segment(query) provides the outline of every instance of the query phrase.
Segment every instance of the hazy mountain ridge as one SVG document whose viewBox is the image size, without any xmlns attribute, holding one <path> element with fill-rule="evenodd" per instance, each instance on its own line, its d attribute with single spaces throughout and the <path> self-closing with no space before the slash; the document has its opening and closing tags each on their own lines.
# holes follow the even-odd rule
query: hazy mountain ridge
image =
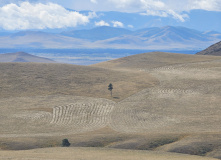
<svg viewBox="0 0 221 160">
<path fill-rule="evenodd" d="M 0 62 L 34 62 L 49 63 L 54 63 L 56 62 L 50 59 L 36 56 L 23 52 L 17 52 L 15 53 L 10 53 L 0 54 Z"/>
<path fill-rule="evenodd" d="M 62 35 L 76 38 L 83 39 L 87 39 L 93 41 L 102 40 L 111 38 L 123 35 L 132 33 L 132 31 L 126 29 L 120 28 L 116 28 L 105 26 L 101 27 L 94 28 L 90 30 L 76 30 L 63 32 L 61 33 Z"/>
<path fill-rule="evenodd" d="M 215 31 L 209 32 L 201 32 L 196 30 L 183 27 L 177 27 L 171 26 L 159 27 L 147 28 L 139 30 L 133 31 L 121 28 L 117 28 L 105 26 L 99 27 L 88 30 L 79 30 L 63 32 L 59 34 L 43 32 L 41 31 L 23 31 L 19 32 L 6 36 L 0 36 L 0 47 L 3 48 L 68 48 L 99 48 L 136 49 L 195 49 L 204 48 L 220 40 L 221 40 L 220 33 Z"/>
<path fill-rule="evenodd" d="M 152 28 L 148 28 L 132 32 L 131 34 L 125 35 L 120 36 L 104 40 L 98 42 L 104 44 L 107 46 L 110 44 L 120 48 L 121 47 L 130 48 L 135 47 L 139 48 L 160 49 L 181 48 L 189 49 L 196 48 L 202 48 L 208 45 L 209 44 L 213 44 L 210 42 L 216 42 L 220 39 L 212 35 L 203 33 L 199 31 L 187 28 L 181 27 L 166 26 L 166 27 L 157 28 L 157 27 Z"/>
<path fill-rule="evenodd" d="M 87 42 L 83 40 L 65 36 L 59 34 L 49 33 L 41 31 L 20 31 L 20 32 L 9 34 L 11 35 L 0 37 L 0 43 L 1 41 L 0 48 L 73 48 L 71 47 L 77 48 L 79 47 L 80 48 L 82 44 L 87 45 Z"/>
</svg>

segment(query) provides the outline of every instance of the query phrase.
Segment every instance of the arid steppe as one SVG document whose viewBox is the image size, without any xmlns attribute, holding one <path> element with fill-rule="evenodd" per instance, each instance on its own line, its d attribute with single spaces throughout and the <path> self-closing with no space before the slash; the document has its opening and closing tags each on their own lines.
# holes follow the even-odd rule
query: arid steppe
<svg viewBox="0 0 221 160">
<path fill-rule="evenodd" d="M 0 63 L 0 159 L 63 159 L 102 159 L 140 159 L 154 159 L 158 160 L 169 159 L 211 159 L 216 158 L 221 159 L 221 60 L 220 56 L 188 55 L 171 53 L 153 52 L 126 57 L 89 66 L 80 66 L 64 64 L 28 63 Z M 47 148 L 51 147 L 60 147 L 63 138 L 68 138 L 71 144 L 70 148 Z M 107 87 L 109 83 L 113 83 L 113 97 L 111 97 Z M 10 151 L 13 150 L 25 150 L 34 149 L 29 151 Z M 136 151 L 138 150 L 149 150 L 147 151 Z M 189 155 L 199 155 L 192 157 Z"/>
</svg>

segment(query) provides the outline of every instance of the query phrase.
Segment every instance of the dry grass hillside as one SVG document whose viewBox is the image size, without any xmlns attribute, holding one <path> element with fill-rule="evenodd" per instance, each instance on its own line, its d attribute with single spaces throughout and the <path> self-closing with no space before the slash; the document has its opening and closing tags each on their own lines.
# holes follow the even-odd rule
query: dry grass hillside
<svg viewBox="0 0 221 160">
<path fill-rule="evenodd" d="M 114 83 L 113 95 L 117 98 L 114 100 L 118 101 L 127 97 L 147 87 L 151 87 L 158 83 L 157 79 L 147 74 L 133 73 L 129 73 L 98 68 L 93 67 L 79 66 L 64 64 L 28 63 L 0 63 L 0 88 L 1 86 L 0 94 L 0 98 L 17 97 L 52 95 L 63 95 L 82 96 L 102 98 L 107 98 L 112 99 L 108 90 L 109 83 Z"/>
<path fill-rule="evenodd" d="M 144 160 L 148 159 L 155 160 L 169 160 L 167 159 L 174 160 L 207 160 L 218 160 L 216 159 L 203 157 L 186 155 L 178 154 L 174 154 L 163 152 L 138 151 L 126 150 L 107 149 L 97 148 L 55 148 L 51 149 L 47 148 L 48 149 L 38 149 L 26 151 L 0 151 L 0 160 L 8 160 L 6 159 L 15 160 L 27 160 L 31 159 L 46 160 L 52 160 L 50 159 L 57 160 L 92 160 L 90 159 L 97 160 L 130 160 Z"/>
<path fill-rule="evenodd" d="M 202 51 L 197 53 L 199 55 L 208 55 L 221 56 L 221 41 L 212 45 L 206 49 Z"/>
<path fill-rule="evenodd" d="M 206 56 L 179 54 L 172 53 L 154 52 L 149 52 L 151 53 L 146 53 L 125 57 L 118 59 L 100 63 L 93 65 L 94 66 L 104 68 L 110 68 L 114 69 L 118 68 L 123 69 L 140 69 L 147 68 L 149 69 L 156 68 L 160 67 L 173 65 L 187 63 L 192 63 L 208 61 L 217 59 L 216 57 L 210 56 Z"/>
<path fill-rule="evenodd" d="M 90 66 L 80 66 L 61 64 L 11 63 L 4 63 L 0 64 L 0 82 L 1 86 L 0 95 L 0 147 L 2 150 L 13 149 L 13 150 L 60 146 L 62 138 L 68 138 L 71 143 L 71 147 L 103 147 L 107 156 L 109 148 L 159 151 L 153 153 L 172 152 L 204 156 L 208 157 L 221 158 L 221 110 L 220 106 L 221 102 L 221 57 L 176 54 L 168 53 L 154 52 L 127 57 Z M 110 92 L 106 89 L 109 83 L 114 84 L 113 97 L 110 97 Z M 27 153 L 18 152 L 22 157 Z M 82 159 L 88 159 L 87 156 Z M 93 155 L 91 158 L 96 159 Z"/>
</svg>

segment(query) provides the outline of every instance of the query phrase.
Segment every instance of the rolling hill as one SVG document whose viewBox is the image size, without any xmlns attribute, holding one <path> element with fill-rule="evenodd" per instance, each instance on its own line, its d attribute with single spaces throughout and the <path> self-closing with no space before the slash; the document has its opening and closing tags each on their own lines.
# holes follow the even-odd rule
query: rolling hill
<svg viewBox="0 0 221 160">
<path fill-rule="evenodd" d="M 72 65 L 65 64 L 51 63 L 0 63 L 0 82 L 1 84 L 0 97 L 8 97 L 12 96 L 17 97 L 25 96 L 50 95 L 55 95 L 59 94 L 81 96 L 96 97 L 111 98 L 109 92 L 106 88 L 109 83 L 115 83 L 116 88 L 114 89 L 116 93 L 114 95 L 117 101 L 121 100 L 128 96 L 133 94 L 140 90 L 144 87 L 150 87 L 159 82 L 153 77 L 148 75 L 143 75 L 139 73 L 131 74 L 133 73 L 124 73 L 120 71 L 113 71 L 106 69 L 92 67 Z M 130 88 L 126 86 L 130 84 Z M 131 79 L 131 82 L 126 81 Z M 116 86 L 122 86 L 119 88 Z"/>
<path fill-rule="evenodd" d="M 208 55 L 221 56 L 221 41 L 213 45 L 202 51 L 197 53 L 197 55 Z"/>
<path fill-rule="evenodd" d="M 0 146 L 1 150 L 18 150 L 53 147 L 59 147 L 62 139 L 68 138 L 72 147 L 101 147 L 108 150 L 119 149 L 148 150 L 160 153 L 172 152 L 168 154 L 179 153 L 204 156 L 207 156 L 203 158 L 221 158 L 221 137 L 220 118 L 221 112 L 220 108 L 221 98 L 221 57 L 198 55 L 191 55 L 155 52 L 151 52 L 122 58 L 90 66 L 81 66 L 52 63 L 0 63 L 0 102 L 1 106 L 0 119 Z M 107 88 L 109 83 L 113 84 L 113 96 L 112 98 Z M 25 151 L 19 151 L 15 153 L 25 156 Z M 2 152 L 6 156 L 7 158 L 11 152 Z"/>
<path fill-rule="evenodd" d="M 56 62 L 50 59 L 36 56 L 23 52 L 17 52 L 15 53 L 10 53 L 0 54 L 0 62 L 34 62 L 49 63 L 54 63 Z"/>
<path fill-rule="evenodd" d="M 91 65 L 94 66 L 104 68 L 119 69 L 123 69 L 138 70 L 143 68 L 147 68 L 151 69 L 158 68 L 166 66 L 175 65 L 186 63 L 191 63 L 211 60 L 215 60 L 216 58 L 217 57 L 209 56 L 199 56 L 193 55 L 177 54 L 173 53 L 157 52 L 151 52 L 147 53 L 139 54 L 121 58 L 114 60 L 103 62 L 97 64 Z"/>
</svg>

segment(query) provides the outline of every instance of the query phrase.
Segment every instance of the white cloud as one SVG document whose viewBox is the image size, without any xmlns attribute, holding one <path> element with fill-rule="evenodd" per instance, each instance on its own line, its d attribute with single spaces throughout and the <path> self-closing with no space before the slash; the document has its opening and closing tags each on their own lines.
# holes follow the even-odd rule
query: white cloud
<svg viewBox="0 0 221 160">
<path fill-rule="evenodd" d="M 142 15 L 149 15 L 163 17 L 167 17 L 171 16 L 175 19 L 179 20 L 179 21 L 183 22 L 186 20 L 184 19 L 188 17 L 188 15 L 179 13 L 179 12 L 174 11 L 176 10 L 171 9 L 171 7 L 166 4 L 165 3 L 161 1 L 145 0 L 140 0 L 143 5 L 143 8 L 147 10 L 146 11 L 145 13 L 142 13 Z"/>
<path fill-rule="evenodd" d="M 143 8 L 146 9 L 146 8 L 161 9 L 165 8 L 166 4 L 164 2 L 156 0 L 140 0 L 141 3 Z"/>
<path fill-rule="evenodd" d="M 108 0 L 108 2 L 111 2 L 115 7 L 126 10 L 135 11 L 143 11 L 147 9 L 151 9 L 155 11 L 163 10 L 165 11 L 172 10 L 176 12 L 191 11 L 189 10 L 196 9 L 200 9 L 214 11 L 221 11 L 221 0 L 184 0 L 180 1 L 176 0 Z"/>
<path fill-rule="evenodd" d="M 178 20 L 182 22 L 185 22 L 185 18 L 186 18 L 190 17 L 186 14 L 180 14 L 172 10 L 168 10 L 167 12 L 170 16 L 171 14 L 173 18 Z"/>
<path fill-rule="evenodd" d="M 95 13 L 97 12 L 89 12 L 88 17 L 89 19 L 96 18 L 99 16 Z"/>
<path fill-rule="evenodd" d="M 113 27 L 119 27 L 123 28 L 124 26 L 125 25 L 121 22 L 117 21 L 112 21 L 113 25 Z"/>
<path fill-rule="evenodd" d="M 129 28 L 134 28 L 134 26 L 132 25 L 128 25 Z"/>
<path fill-rule="evenodd" d="M 177 21 L 185 22 L 185 19 L 189 17 L 187 14 L 180 14 L 172 10 L 168 10 L 168 11 L 161 10 L 157 11 L 158 10 L 154 11 L 156 10 L 147 10 L 146 13 L 141 13 L 141 15 L 147 15 L 147 16 L 149 15 L 163 17 L 167 17 L 172 16 L 173 18 L 179 20 Z"/>
<path fill-rule="evenodd" d="M 139 12 L 143 12 L 147 10 L 149 5 L 152 9 L 152 10 L 157 11 L 161 10 L 168 11 L 169 9 L 175 11 L 176 13 L 180 13 L 183 11 L 189 11 L 193 9 L 200 9 L 214 11 L 221 11 L 221 0 L 104 0 L 79 0 L 81 1 L 75 0 L 0 0 L 0 5 L 12 3 L 15 3 L 27 1 L 34 3 L 38 2 L 45 3 L 51 2 L 56 3 L 63 6 L 67 8 L 70 8 L 76 10 L 83 10 L 104 11 L 114 11 Z"/>
<path fill-rule="evenodd" d="M 93 3 L 97 3 L 97 0 L 89 0 Z"/>
<path fill-rule="evenodd" d="M 63 7 L 57 4 L 51 3 L 44 4 L 40 3 L 23 2 L 18 5 L 12 3 L 10 4 L 5 5 L 2 7 L 0 7 L 0 28 L 2 28 L 6 30 L 15 30 L 34 29 L 55 28 L 74 27 L 78 25 L 83 25 L 88 23 L 90 19 L 94 17 L 95 15 L 96 14 L 92 13 L 88 16 L 83 15 L 78 12 L 69 11 L 67 10 Z"/>
<path fill-rule="evenodd" d="M 145 13 L 141 13 L 141 15 L 145 15 L 149 16 L 149 15 L 163 17 L 168 17 L 168 14 L 164 11 L 151 10 L 147 10 Z"/>
<path fill-rule="evenodd" d="M 178 20 L 179 21 L 184 22 L 188 16 L 187 14 L 183 14 L 184 11 L 189 11 L 195 9 L 199 9 L 213 11 L 221 11 L 221 0 L 184 0 L 180 1 L 176 0 L 109 0 L 109 2 L 113 3 L 116 7 L 122 10 L 127 10 L 128 12 L 133 11 L 138 12 L 142 12 L 142 15 L 150 15 L 162 17 L 173 17 L 173 18 Z"/>
<path fill-rule="evenodd" d="M 123 9 L 124 8 L 131 8 L 135 6 L 142 12 L 142 15 L 149 15 L 163 17 L 168 17 L 170 16 L 182 22 L 184 22 L 186 17 L 189 17 L 185 14 L 182 14 L 178 11 L 177 11 L 172 8 L 167 4 L 171 4 L 169 2 L 173 1 L 173 3 L 176 3 L 178 1 L 168 0 L 109 0 L 117 6 Z"/>
<path fill-rule="evenodd" d="M 53 28 L 72 27 L 85 24 L 89 22 L 90 18 L 95 18 L 96 14 L 92 12 L 90 15 L 83 15 L 77 12 L 72 12 L 65 9 L 64 7 L 76 10 L 110 11 L 133 12 L 139 12 L 145 15 L 152 15 L 162 17 L 171 17 L 179 21 L 184 22 L 189 15 L 183 13 L 183 11 L 189 11 L 195 9 L 199 9 L 211 11 L 221 11 L 221 0 L 184 0 L 180 1 L 176 0 L 105 0 L 107 1 L 99 0 L 83 0 L 79 1 L 75 0 L 0 0 L 0 20 L 0 28 L 11 29 L 23 29 L 46 28 Z"/>
<path fill-rule="evenodd" d="M 95 26 L 110 26 L 110 24 L 102 20 L 98 22 L 95 22 Z"/>
<path fill-rule="evenodd" d="M 221 11 L 221 1 L 219 0 L 192 0 L 194 1 L 190 1 L 191 5 L 191 8 L 189 9 L 201 9 L 211 11 Z"/>
<path fill-rule="evenodd" d="M 111 2 L 115 4 L 117 6 L 115 7 L 122 8 L 127 7 L 135 3 L 135 0 L 108 0 Z"/>
</svg>

